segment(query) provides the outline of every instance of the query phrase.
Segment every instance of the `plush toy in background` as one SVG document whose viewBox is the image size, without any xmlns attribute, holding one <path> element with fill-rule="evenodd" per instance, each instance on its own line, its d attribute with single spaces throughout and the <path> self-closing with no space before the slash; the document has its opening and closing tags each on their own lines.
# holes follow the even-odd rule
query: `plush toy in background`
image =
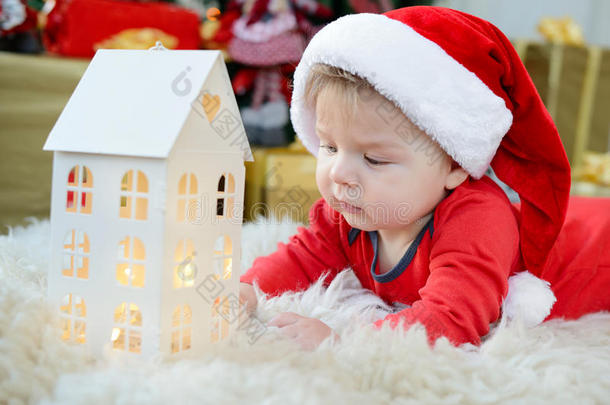
<svg viewBox="0 0 610 405">
<path fill-rule="evenodd" d="M 313 25 L 305 16 L 328 19 L 333 15 L 330 9 L 312 0 L 238 0 L 231 4 L 230 10 L 234 10 L 237 5 L 241 5 L 242 15 L 232 23 L 230 36 L 225 29 L 218 34 L 230 38 L 228 52 L 232 60 L 246 66 L 237 72 L 233 80 L 233 87 L 236 94 L 241 95 L 251 92 L 250 105 L 241 109 L 242 116 L 248 137 L 253 144 L 268 146 L 277 146 L 289 144 L 290 140 L 287 136 L 285 128 L 289 121 L 288 106 L 290 102 L 290 92 L 288 88 L 288 75 L 292 74 L 309 40 L 322 27 Z"/>
<path fill-rule="evenodd" d="M 434 2 L 431 0 L 347 0 L 350 10 L 348 10 L 342 14 L 361 13 L 373 13 L 378 14 L 386 12 L 396 8 L 403 7 L 421 5 L 429 5 Z"/>
<path fill-rule="evenodd" d="M 24 53 L 37 53 L 42 51 L 42 47 L 39 40 L 37 30 L 37 11 L 27 6 L 26 0 L 0 0 L 0 50 Z"/>
</svg>

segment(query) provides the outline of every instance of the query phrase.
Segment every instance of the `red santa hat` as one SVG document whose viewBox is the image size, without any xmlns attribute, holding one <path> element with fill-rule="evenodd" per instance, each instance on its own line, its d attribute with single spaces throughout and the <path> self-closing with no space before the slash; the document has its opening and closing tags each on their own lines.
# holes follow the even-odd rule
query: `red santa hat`
<svg viewBox="0 0 610 405">
<path fill-rule="evenodd" d="M 322 63 L 338 67 L 364 78 L 381 94 L 395 103 L 410 120 L 430 136 L 475 179 L 482 177 L 490 164 L 498 177 L 518 193 L 521 199 L 521 214 L 520 231 L 522 253 L 526 267 L 539 276 L 564 220 L 570 189 L 570 167 L 556 128 L 513 46 L 501 31 L 489 22 L 465 13 L 442 7 L 421 6 L 403 8 L 380 14 L 361 13 L 344 16 L 327 25 L 312 38 L 294 74 L 294 89 L 290 111 L 293 127 L 307 149 L 317 156 L 320 141 L 315 132 L 315 110 L 305 103 L 304 94 L 306 80 L 313 64 Z"/>
</svg>

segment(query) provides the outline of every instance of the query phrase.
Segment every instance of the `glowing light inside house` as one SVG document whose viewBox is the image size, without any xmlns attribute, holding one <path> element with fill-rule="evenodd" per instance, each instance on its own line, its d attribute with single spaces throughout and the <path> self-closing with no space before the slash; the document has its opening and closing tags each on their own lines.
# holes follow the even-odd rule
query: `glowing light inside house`
<svg viewBox="0 0 610 405">
<path fill-rule="evenodd" d="M 120 335 L 121 331 L 120 328 L 115 328 L 117 327 L 113 328 L 111 337 L 111 341 L 116 341 Z"/>
</svg>

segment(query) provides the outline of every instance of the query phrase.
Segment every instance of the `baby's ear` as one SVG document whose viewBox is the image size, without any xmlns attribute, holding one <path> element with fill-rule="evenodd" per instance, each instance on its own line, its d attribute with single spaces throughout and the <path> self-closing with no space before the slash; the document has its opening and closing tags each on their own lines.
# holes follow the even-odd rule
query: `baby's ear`
<svg viewBox="0 0 610 405">
<path fill-rule="evenodd" d="M 445 182 L 445 188 L 450 190 L 454 189 L 467 179 L 468 174 L 459 164 L 452 160 L 450 172 L 447 174 Z"/>
</svg>

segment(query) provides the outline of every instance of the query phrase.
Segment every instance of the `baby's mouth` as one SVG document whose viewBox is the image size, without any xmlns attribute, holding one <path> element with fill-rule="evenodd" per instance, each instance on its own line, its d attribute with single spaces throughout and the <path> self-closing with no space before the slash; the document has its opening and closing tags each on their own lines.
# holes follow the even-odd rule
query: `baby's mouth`
<svg viewBox="0 0 610 405">
<path fill-rule="evenodd" d="M 333 204 L 333 208 L 334 208 L 339 211 L 343 211 L 351 213 L 358 213 L 362 211 L 362 208 L 356 206 L 344 201 L 337 199 L 333 197 L 332 200 Z"/>
</svg>

